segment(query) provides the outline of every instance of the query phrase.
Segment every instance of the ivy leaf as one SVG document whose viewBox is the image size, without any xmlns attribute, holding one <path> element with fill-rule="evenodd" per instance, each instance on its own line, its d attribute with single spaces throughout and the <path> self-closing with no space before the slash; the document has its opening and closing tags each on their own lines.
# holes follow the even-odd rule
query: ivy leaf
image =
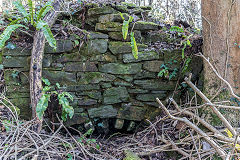
<svg viewBox="0 0 240 160">
<path fill-rule="evenodd" d="M 23 25 L 19 24 L 13 24 L 15 25 L 11 25 L 6 28 L 0 36 L 0 49 L 2 49 L 4 47 L 5 43 L 10 37 L 13 31 L 15 31 L 17 28 L 22 27 L 26 28 L 26 29 L 28 28 Z"/>
<path fill-rule="evenodd" d="M 130 37 L 131 35 L 131 41 L 132 53 L 135 59 L 138 59 L 138 50 L 136 40 L 135 42 L 134 32 L 131 32 Z"/>
<path fill-rule="evenodd" d="M 38 31 L 39 30 L 42 30 L 45 37 L 50 46 L 54 48 L 56 51 L 56 42 L 55 38 L 54 38 L 50 28 L 46 22 L 42 20 L 39 20 L 36 27 Z"/>
</svg>

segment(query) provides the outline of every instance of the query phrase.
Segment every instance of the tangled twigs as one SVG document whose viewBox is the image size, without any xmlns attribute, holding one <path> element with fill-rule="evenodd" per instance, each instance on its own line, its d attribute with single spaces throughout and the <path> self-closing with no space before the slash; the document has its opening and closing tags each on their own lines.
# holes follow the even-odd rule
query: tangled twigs
<svg viewBox="0 0 240 160">
<path fill-rule="evenodd" d="M 213 111 L 223 123 L 230 131 L 235 137 L 237 134 L 237 132 L 236 131 L 226 119 L 214 105 L 212 105 L 212 103 L 198 88 L 192 83 L 190 78 L 186 77 L 185 76 L 185 81 L 199 96 L 205 101 L 210 104 L 210 107 Z"/>
<path fill-rule="evenodd" d="M 191 122 L 185 117 L 184 118 L 176 117 L 170 114 L 170 112 L 168 110 L 157 97 L 156 99 L 160 106 L 171 119 L 180 121 L 185 123 L 186 124 L 195 131 L 203 137 L 216 151 L 219 155 L 220 156 L 224 159 L 226 158 L 226 152 L 211 138 L 204 132 L 198 127 Z"/>
<path fill-rule="evenodd" d="M 218 78 L 225 83 L 228 87 L 230 91 L 232 96 L 239 100 L 240 100 L 240 97 L 235 94 L 232 87 L 227 81 L 227 80 L 224 79 L 216 70 L 210 62 L 209 59 L 208 59 L 203 55 L 200 53 L 199 52 L 199 56 L 203 58 L 209 65 Z"/>
</svg>

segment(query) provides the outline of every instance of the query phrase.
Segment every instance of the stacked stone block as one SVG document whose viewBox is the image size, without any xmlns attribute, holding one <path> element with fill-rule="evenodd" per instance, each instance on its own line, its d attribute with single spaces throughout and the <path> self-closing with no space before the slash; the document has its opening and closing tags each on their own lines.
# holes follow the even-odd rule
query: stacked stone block
<svg viewBox="0 0 240 160">
<path fill-rule="evenodd" d="M 94 119 L 104 119 L 115 118 L 115 128 L 120 129 L 123 127 L 126 120 L 130 122 L 128 128 L 129 132 L 137 122 L 141 121 L 157 108 L 155 101 L 157 97 L 163 100 L 172 93 L 175 88 L 176 83 L 176 79 L 169 81 L 169 80 L 157 77 L 161 65 L 168 61 L 173 57 L 181 57 L 181 51 L 176 50 L 157 52 L 148 47 L 147 43 L 149 36 L 148 32 L 158 31 L 160 27 L 156 23 L 140 21 L 136 22 L 133 30 L 138 43 L 139 58 L 135 59 L 130 51 L 132 51 L 129 37 L 123 41 L 121 30 L 122 30 L 122 19 L 119 12 L 125 12 L 124 17 L 128 17 L 130 12 L 147 12 L 149 8 L 142 8 L 126 5 L 118 5 L 114 6 L 96 7 L 88 9 L 86 22 L 90 29 L 88 30 L 89 34 L 87 43 L 79 49 L 78 47 L 74 48 L 74 42 L 72 39 L 66 40 L 57 40 L 57 50 L 54 51 L 52 48 L 46 45 L 43 63 L 43 77 L 48 79 L 52 84 L 59 83 L 63 90 L 67 91 L 74 96 L 74 102 L 72 102 L 75 112 L 73 119 L 66 121 L 67 126 L 85 123 L 92 121 L 94 124 Z M 29 95 L 29 83 L 28 76 L 31 51 L 23 48 L 18 48 L 11 50 L 4 49 L 3 56 L 4 74 L 6 86 L 6 93 L 8 98 L 21 109 L 21 114 L 22 118 L 31 119 L 31 111 Z M 158 33 L 160 41 L 165 35 Z M 141 14 L 137 14 L 137 19 L 142 19 Z"/>
</svg>

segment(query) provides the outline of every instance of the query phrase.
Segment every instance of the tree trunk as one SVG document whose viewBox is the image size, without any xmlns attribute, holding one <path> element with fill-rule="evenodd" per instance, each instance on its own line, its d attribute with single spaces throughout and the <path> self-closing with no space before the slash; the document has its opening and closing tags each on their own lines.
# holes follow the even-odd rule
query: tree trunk
<svg viewBox="0 0 240 160">
<path fill-rule="evenodd" d="M 36 107 L 41 96 L 42 88 L 42 80 L 41 82 L 42 74 L 42 62 L 44 53 L 44 49 L 46 40 L 42 31 L 41 30 L 35 32 L 33 46 L 31 57 L 30 71 L 29 75 L 30 79 L 30 95 L 32 110 L 32 116 L 36 121 L 36 128 L 35 128 L 39 133 L 42 127 L 42 121 L 37 117 L 36 112 Z M 59 14 L 60 6 L 60 1 L 56 1 L 53 3 L 54 11 L 49 12 L 44 18 L 44 21 L 47 22 L 50 28 L 55 22 Z"/>
<path fill-rule="evenodd" d="M 203 29 L 204 45 L 203 47 L 204 55 L 210 59 L 210 61 L 214 66 L 218 73 L 230 83 L 234 90 L 235 94 L 240 94 L 240 58 L 239 54 L 240 50 L 240 32 L 239 28 L 240 24 L 240 1 L 228 0 L 202 0 L 202 9 Z M 223 100 L 223 98 L 227 98 L 230 94 L 222 89 L 227 86 L 219 80 L 211 70 L 205 61 L 204 68 L 204 90 L 208 97 L 212 97 L 216 95 L 217 100 Z M 235 120 L 238 121 L 239 117 Z"/>
</svg>

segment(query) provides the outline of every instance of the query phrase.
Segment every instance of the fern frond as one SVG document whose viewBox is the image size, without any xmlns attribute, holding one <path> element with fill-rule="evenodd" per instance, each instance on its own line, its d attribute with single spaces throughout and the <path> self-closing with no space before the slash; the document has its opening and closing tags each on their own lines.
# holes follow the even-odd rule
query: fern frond
<svg viewBox="0 0 240 160">
<path fill-rule="evenodd" d="M 44 7 L 40 9 L 39 13 L 37 15 L 37 22 L 42 18 L 52 9 L 54 8 L 50 5 L 45 5 Z"/>
<path fill-rule="evenodd" d="M 131 41 L 132 53 L 135 59 L 138 59 L 138 50 L 136 41 L 134 36 L 134 32 L 132 32 L 130 33 L 131 39 Z"/>
<path fill-rule="evenodd" d="M 15 7 L 19 12 L 20 13 L 24 16 L 22 17 L 26 17 L 29 21 L 29 17 L 30 15 L 29 14 L 25 9 L 22 3 L 20 2 L 22 1 L 16 1 L 14 2 L 13 3 L 13 4 Z"/>
<path fill-rule="evenodd" d="M 55 50 L 56 48 L 56 42 L 55 38 L 54 38 L 50 28 L 46 22 L 42 20 L 39 20 L 36 27 L 38 31 L 39 30 L 42 30 L 46 39 L 50 46 L 54 48 Z"/>
<path fill-rule="evenodd" d="M 6 28 L 0 36 L 0 49 L 2 49 L 4 47 L 5 43 L 10 37 L 13 31 L 14 32 L 17 28 L 21 27 L 28 28 L 26 26 L 19 24 L 13 24 L 15 25 L 11 25 Z"/>
<path fill-rule="evenodd" d="M 34 12 L 35 9 L 34 4 L 32 0 L 28 0 L 28 4 L 30 11 L 31 20 L 31 24 L 34 25 L 34 14 L 35 10 Z"/>
</svg>

